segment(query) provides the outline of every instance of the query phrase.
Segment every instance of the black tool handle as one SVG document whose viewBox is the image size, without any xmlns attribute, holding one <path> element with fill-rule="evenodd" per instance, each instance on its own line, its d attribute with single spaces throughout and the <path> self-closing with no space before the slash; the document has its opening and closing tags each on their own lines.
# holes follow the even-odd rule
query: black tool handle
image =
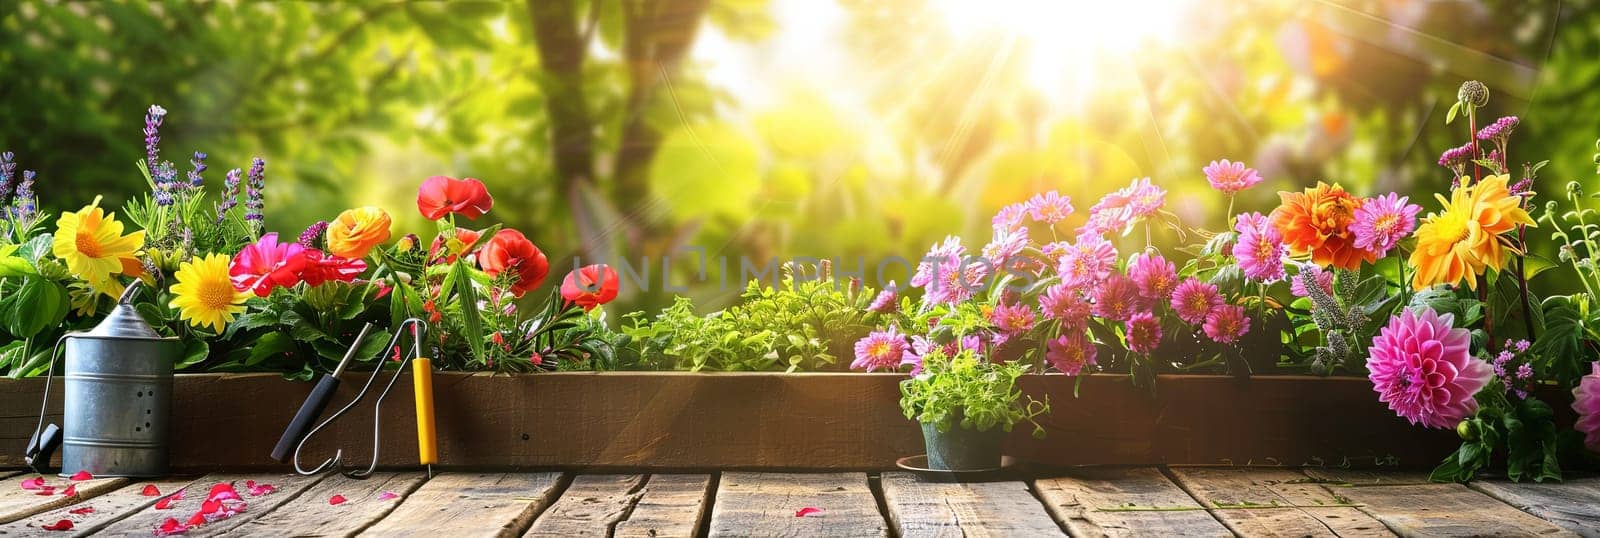
<svg viewBox="0 0 1600 538">
<path fill-rule="evenodd" d="M 339 379 L 331 375 L 324 375 L 315 386 L 312 391 L 287 427 L 271 453 L 272 458 L 281 463 L 287 462 L 316 419 L 320 416 L 327 406 L 339 383 Z"/>
<path fill-rule="evenodd" d="M 50 466 L 52 455 L 62 442 L 62 431 L 56 424 L 49 424 L 31 439 L 25 453 L 25 462 L 35 471 L 41 474 Z"/>
</svg>

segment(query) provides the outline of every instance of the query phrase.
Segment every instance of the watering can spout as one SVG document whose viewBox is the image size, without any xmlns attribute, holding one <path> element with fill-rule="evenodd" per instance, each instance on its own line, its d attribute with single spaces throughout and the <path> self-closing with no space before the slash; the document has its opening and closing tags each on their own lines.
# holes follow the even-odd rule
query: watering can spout
<svg viewBox="0 0 1600 538">
<path fill-rule="evenodd" d="M 132 283 L 125 288 L 118 300 L 118 305 L 130 305 L 132 300 L 142 283 L 142 281 L 138 279 L 134 279 Z"/>
</svg>

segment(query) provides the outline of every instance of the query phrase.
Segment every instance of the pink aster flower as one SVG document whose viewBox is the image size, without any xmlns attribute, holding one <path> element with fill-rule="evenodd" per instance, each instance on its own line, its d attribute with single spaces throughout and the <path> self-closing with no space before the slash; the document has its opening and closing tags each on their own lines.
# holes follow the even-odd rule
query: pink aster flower
<svg viewBox="0 0 1600 538">
<path fill-rule="evenodd" d="M 1059 266 L 1061 258 L 1072 245 L 1065 241 L 1054 241 L 1041 246 L 1040 251 L 1046 260 L 1053 266 Z"/>
<path fill-rule="evenodd" d="M 1026 228 L 1006 228 L 996 227 L 991 241 L 982 249 L 983 257 L 996 267 L 1005 267 L 1008 261 L 1015 257 L 1028 247 L 1029 237 Z"/>
<path fill-rule="evenodd" d="M 1323 269 L 1319 266 L 1312 264 L 1304 264 L 1296 275 L 1291 280 L 1291 293 L 1297 297 L 1309 297 L 1309 291 L 1306 285 L 1308 280 L 1312 282 L 1326 294 L 1331 295 L 1333 290 L 1334 273 Z"/>
<path fill-rule="evenodd" d="M 1600 452 L 1600 362 L 1593 362 L 1591 374 L 1583 376 L 1573 391 L 1574 401 L 1571 406 L 1579 417 L 1574 428 L 1585 435 L 1584 444 L 1589 450 Z"/>
<path fill-rule="evenodd" d="M 1492 366 L 1482 360 L 1472 357 L 1470 351 L 1471 335 L 1467 329 L 1453 327 L 1453 315 L 1440 315 L 1430 309 L 1408 310 L 1393 317 L 1373 340 L 1367 364 L 1375 390 L 1390 409 L 1411 422 L 1433 428 L 1453 428 L 1461 420 L 1478 410 L 1474 396 L 1493 376 Z"/>
<path fill-rule="evenodd" d="M 1057 191 L 1052 190 L 1047 192 L 1034 195 L 1025 205 L 1029 215 L 1034 221 L 1052 225 L 1066 218 L 1073 213 L 1074 209 L 1070 202 L 1070 198 L 1059 194 Z"/>
<path fill-rule="evenodd" d="M 1136 218 L 1147 218 L 1155 215 L 1165 204 L 1166 191 L 1156 186 L 1147 178 L 1137 178 L 1127 187 L 1122 190 L 1129 200 L 1129 209 Z"/>
<path fill-rule="evenodd" d="M 1130 207 L 1133 201 L 1127 193 L 1120 190 L 1108 194 L 1101 198 L 1090 210 L 1086 223 L 1077 230 L 1079 236 L 1094 235 L 1103 235 L 1113 232 L 1120 232 L 1133 224 L 1136 219 L 1136 215 Z"/>
<path fill-rule="evenodd" d="M 879 294 L 872 300 L 867 309 L 869 312 L 882 313 L 892 313 L 898 310 L 898 292 L 896 282 L 891 280 Z"/>
<path fill-rule="evenodd" d="M 1218 292 L 1217 286 L 1192 277 L 1179 284 L 1173 291 L 1170 303 L 1172 308 L 1179 318 L 1190 324 L 1196 325 L 1204 323 L 1212 310 L 1223 305 L 1225 301 Z"/>
<path fill-rule="evenodd" d="M 1203 168 L 1203 172 L 1212 188 L 1231 196 L 1238 192 L 1249 188 L 1261 182 L 1262 178 L 1255 169 L 1247 167 L 1241 162 L 1233 162 L 1227 159 L 1219 161 L 1213 161 Z"/>
<path fill-rule="evenodd" d="M 1203 327 L 1204 333 L 1212 340 L 1219 343 L 1233 343 L 1249 332 L 1250 322 L 1244 307 L 1236 305 L 1223 305 L 1212 310 L 1206 317 Z"/>
<path fill-rule="evenodd" d="M 1036 319 L 1035 312 L 1029 306 L 1022 304 L 1009 304 L 1002 303 L 995 306 L 989 317 L 991 323 L 1003 334 L 1008 336 L 1018 334 L 1032 329 Z"/>
<path fill-rule="evenodd" d="M 1240 268 L 1246 277 L 1257 281 L 1270 283 L 1284 278 L 1286 274 L 1283 259 L 1287 254 L 1287 249 L 1283 243 L 1281 234 L 1276 227 L 1271 225 L 1266 217 L 1257 212 L 1253 212 L 1239 215 L 1235 227 L 1239 235 L 1238 240 L 1233 247 L 1232 252 Z"/>
<path fill-rule="evenodd" d="M 1109 241 L 1098 235 L 1080 235 L 1076 243 L 1062 253 L 1057 267 L 1063 283 L 1075 287 L 1084 287 L 1091 286 L 1107 278 L 1114 270 L 1118 252 Z"/>
<path fill-rule="evenodd" d="M 1096 364 L 1097 349 L 1082 330 L 1074 330 L 1046 342 L 1046 351 L 1045 358 L 1055 369 L 1067 375 L 1075 376 L 1080 374 L 1085 366 Z"/>
<path fill-rule="evenodd" d="M 1090 314 L 1090 305 L 1075 288 L 1062 284 L 1056 284 L 1046 289 L 1039 297 L 1040 307 L 1045 316 L 1060 321 L 1065 327 L 1082 327 Z"/>
<path fill-rule="evenodd" d="M 1128 318 L 1125 324 L 1125 337 L 1128 350 L 1139 353 L 1148 353 L 1155 350 L 1158 346 L 1162 337 L 1162 332 L 1159 320 L 1150 312 L 1139 312 Z"/>
<path fill-rule="evenodd" d="M 1372 252 L 1381 257 L 1386 255 L 1399 241 L 1413 232 L 1416 226 L 1416 217 L 1421 210 L 1420 206 L 1407 203 L 1409 198 L 1393 193 L 1369 199 L 1355 211 L 1353 220 L 1350 225 L 1350 230 L 1354 237 L 1354 246 Z"/>
<path fill-rule="evenodd" d="M 1094 289 L 1095 303 L 1092 310 L 1095 315 L 1112 320 L 1128 320 L 1135 312 L 1143 307 L 1143 301 L 1139 294 L 1137 285 L 1129 278 L 1121 274 L 1113 274 Z"/>
<path fill-rule="evenodd" d="M 940 268 L 952 261 L 959 262 L 965 254 L 965 247 L 961 245 L 960 238 L 952 235 L 946 237 L 944 241 L 934 245 L 919 263 L 916 271 L 908 283 L 914 287 L 925 287 L 936 281 Z"/>
<path fill-rule="evenodd" d="M 992 217 L 991 222 L 993 228 L 1000 229 L 1014 229 L 1022 227 L 1022 218 L 1029 211 L 1024 203 L 1014 203 L 1003 207 Z"/>
<path fill-rule="evenodd" d="M 1138 287 L 1141 295 L 1149 302 L 1157 302 L 1168 299 L 1178 282 L 1176 266 L 1158 253 L 1145 252 L 1134 254 L 1128 261 L 1127 272 Z"/>
<path fill-rule="evenodd" d="M 886 330 L 873 332 L 859 340 L 854 344 L 855 358 L 850 367 L 854 369 L 863 369 L 868 372 L 881 368 L 892 370 L 898 367 L 903 361 L 908 345 L 905 335 L 899 333 L 896 327 L 892 326 Z"/>
</svg>

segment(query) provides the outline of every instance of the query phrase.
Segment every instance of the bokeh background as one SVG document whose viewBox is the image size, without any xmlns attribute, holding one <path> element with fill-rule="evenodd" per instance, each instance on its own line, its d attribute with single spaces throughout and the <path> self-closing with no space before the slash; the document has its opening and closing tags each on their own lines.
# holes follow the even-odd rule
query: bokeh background
<svg viewBox="0 0 1600 538">
<path fill-rule="evenodd" d="M 1239 200 L 1241 210 L 1270 210 L 1278 191 L 1332 179 L 1363 195 L 1402 189 L 1433 210 L 1428 192 L 1447 187 L 1451 174 L 1434 163 L 1440 151 L 1465 141 L 1467 126 L 1443 122 L 1461 80 L 1480 79 L 1494 91 L 1485 115 L 1522 115 L 1511 153 L 1512 162 L 1547 160 L 1539 190 L 1558 197 L 1568 180 L 1595 184 L 1594 143 L 1600 132 L 1600 8 L 1596 1 L 1206 0 L 564 0 L 415 2 L 61 1 L 0 0 L 0 148 L 14 150 L 21 167 L 39 171 L 42 204 L 51 211 L 78 207 L 100 193 L 112 209 L 146 188 L 134 164 L 142 154 L 142 111 L 155 102 L 168 108 L 163 150 L 174 162 L 195 150 L 209 152 L 213 189 L 225 170 L 268 159 L 267 227 L 290 235 L 353 205 L 378 205 L 395 214 L 400 231 L 431 232 L 414 208 L 415 185 L 431 174 L 481 178 L 497 199 L 487 218 L 523 230 L 555 260 L 658 256 L 698 245 L 710 255 L 753 258 L 917 256 L 946 233 L 967 233 L 981 243 L 992 211 L 1045 188 L 1069 193 L 1081 209 L 1134 177 L 1150 176 L 1173 191 L 1170 207 L 1192 225 L 1219 227 L 1225 201 L 1208 190 L 1199 169 L 1213 158 L 1245 160 L 1269 180 Z M 738 294 L 714 276 L 686 292 L 713 306 Z M 660 286 L 625 293 L 623 308 L 659 307 L 670 293 Z M 698 264 L 679 260 L 673 284 L 686 284 Z"/>
</svg>

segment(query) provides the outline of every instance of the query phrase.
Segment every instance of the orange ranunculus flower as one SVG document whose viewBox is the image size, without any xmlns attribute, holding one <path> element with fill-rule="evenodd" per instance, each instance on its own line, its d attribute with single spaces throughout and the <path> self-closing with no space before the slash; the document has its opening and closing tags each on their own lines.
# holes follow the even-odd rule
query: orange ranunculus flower
<svg viewBox="0 0 1600 538">
<path fill-rule="evenodd" d="M 359 259 L 365 257 L 370 250 L 390 238 L 391 217 L 384 211 L 375 207 L 367 206 L 343 211 L 329 226 L 326 241 L 328 253 L 350 259 Z"/>
<path fill-rule="evenodd" d="M 540 286 L 549 273 L 549 265 L 546 255 L 520 232 L 510 229 L 502 229 L 483 246 L 478 255 L 479 266 L 490 276 L 497 276 L 509 272 L 516 276 L 510 291 L 518 297 Z"/>
<path fill-rule="evenodd" d="M 1362 204 L 1362 200 L 1347 193 L 1341 186 L 1320 183 L 1301 192 L 1279 192 L 1282 204 L 1271 213 L 1271 222 L 1278 229 L 1294 255 L 1309 255 L 1314 264 L 1356 270 L 1363 261 L 1370 263 L 1376 260 L 1376 253 L 1356 247 L 1354 234 L 1349 230 L 1355 212 Z"/>
<path fill-rule="evenodd" d="M 1503 234 L 1515 230 L 1518 225 L 1537 226 L 1522 205 L 1522 197 L 1511 194 L 1507 186 L 1508 175 L 1488 176 L 1475 184 L 1466 183 L 1453 191 L 1449 199 L 1436 195 L 1443 206 L 1441 211 L 1429 214 L 1416 231 L 1417 245 L 1408 262 L 1416 269 L 1412 283 L 1412 288 L 1420 290 L 1439 283 L 1456 284 L 1465 279 L 1469 288 L 1476 289 L 1476 276 L 1489 268 L 1502 269 L 1506 262 L 1506 251 L 1519 252 Z"/>
</svg>

